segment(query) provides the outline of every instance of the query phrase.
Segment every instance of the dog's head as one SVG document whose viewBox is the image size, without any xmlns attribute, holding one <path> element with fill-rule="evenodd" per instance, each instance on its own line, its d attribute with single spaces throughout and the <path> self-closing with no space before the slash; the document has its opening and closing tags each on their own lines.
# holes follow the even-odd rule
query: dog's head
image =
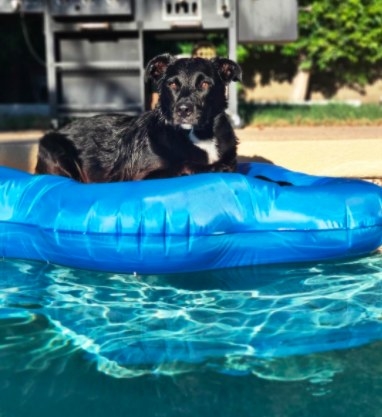
<svg viewBox="0 0 382 417">
<path fill-rule="evenodd" d="M 217 58 L 210 60 L 199 58 L 182 58 L 178 59 L 168 54 L 163 54 L 152 59 L 148 64 L 146 70 L 146 79 L 151 79 L 157 84 L 159 93 L 159 101 L 160 109 L 167 123 L 189 129 L 196 126 L 201 127 L 211 123 L 214 117 L 224 111 L 227 106 L 226 88 L 229 82 L 241 80 L 241 69 L 234 61 L 224 58 Z"/>
</svg>

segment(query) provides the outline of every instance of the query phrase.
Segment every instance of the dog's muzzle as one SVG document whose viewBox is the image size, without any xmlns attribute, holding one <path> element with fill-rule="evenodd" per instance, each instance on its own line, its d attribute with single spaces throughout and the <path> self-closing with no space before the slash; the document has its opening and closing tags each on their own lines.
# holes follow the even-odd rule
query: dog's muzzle
<svg viewBox="0 0 382 417">
<path fill-rule="evenodd" d="M 195 111 L 195 106 L 193 103 L 189 102 L 184 102 L 184 101 L 179 103 L 175 106 L 174 117 L 175 124 L 181 124 L 179 125 L 188 124 L 193 124 L 196 122 Z"/>
</svg>

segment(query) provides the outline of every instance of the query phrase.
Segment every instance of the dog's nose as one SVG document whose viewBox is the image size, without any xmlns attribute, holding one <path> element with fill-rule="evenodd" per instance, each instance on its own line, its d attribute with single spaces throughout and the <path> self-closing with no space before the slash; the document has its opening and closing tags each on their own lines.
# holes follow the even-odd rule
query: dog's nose
<svg viewBox="0 0 382 417">
<path fill-rule="evenodd" d="M 181 103 L 183 104 L 179 104 L 176 108 L 177 115 L 181 118 L 186 118 L 190 116 L 192 114 L 193 110 L 193 105 L 191 104 Z"/>
</svg>

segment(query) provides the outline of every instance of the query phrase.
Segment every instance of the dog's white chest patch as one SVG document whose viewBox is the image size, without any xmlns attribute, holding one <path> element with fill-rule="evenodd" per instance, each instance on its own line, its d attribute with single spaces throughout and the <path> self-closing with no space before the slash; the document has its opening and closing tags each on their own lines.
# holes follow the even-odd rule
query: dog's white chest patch
<svg viewBox="0 0 382 417">
<path fill-rule="evenodd" d="M 193 144 L 201 149 L 207 153 L 208 159 L 208 163 L 211 164 L 218 161 L 219 157 L 216 138 L 206 139 L 202 140 L 197 137 L 194 133 L 192 129 L 189 134 L 189 138 Z"/>
</svg>

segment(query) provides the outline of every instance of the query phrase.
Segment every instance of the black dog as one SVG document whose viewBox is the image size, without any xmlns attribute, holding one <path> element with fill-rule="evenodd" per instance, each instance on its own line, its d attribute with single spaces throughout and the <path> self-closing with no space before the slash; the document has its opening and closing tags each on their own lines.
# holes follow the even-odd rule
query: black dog
<svg viewBox="0 0 382 417">
<path fill-rule="evenodd" d="M 167 53 L 151 59 L 146 69 L 146 79 L 150 79 L 157 83 L 159 94 L 159 103 L 157 107 L 137 118 L 117 114 L 101 115 L 75 121 L 60 130 L 48 133 L 40 140 L 36 173 L 47 173 L 70 177 L 83 182 L 106 182 L 170 177 L 205 172 L 234 171 L 236 164 L 237 140 L 225 111 L 227 105 L 226 90 L 229 82 L 241 79 L 241 69 L 236 63 L 228 59 L 222 58 L 207 60 L 200 58 L 187 58 L 177 59 Z"/>
</svg>

